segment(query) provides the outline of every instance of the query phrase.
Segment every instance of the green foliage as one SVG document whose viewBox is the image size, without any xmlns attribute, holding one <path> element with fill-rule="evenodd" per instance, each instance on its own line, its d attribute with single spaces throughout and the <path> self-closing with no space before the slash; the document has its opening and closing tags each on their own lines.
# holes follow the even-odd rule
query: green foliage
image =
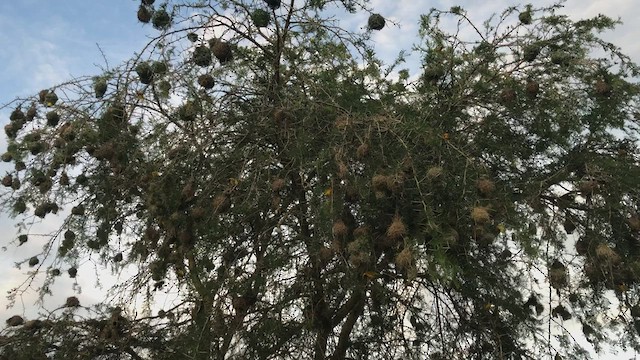
<svg viewBox="0 0 640 360">
<path fill-rule="evenodd" d="M 389 67 L 375 57 L 368 31 L 348 32 L 331 22 L 332 13 L 322 11 L 332 1 L 309 1 L 292 7 L 266 0 L 273 12 L 254 8 L 253 2 L 221 1 L 227 11 L 260 27 L 269 22 L 271 32 L 257 32 L 253 26 L 236 26 L 215 10 L 196 1 L 154 10 L 153 26 L 169 31 L 152 41 L 141 56 L 98 78 L 85 78 L 15 102 L 5 132 L 9 139 L 6 160 L 17 165 L 3 180 L 5 209 L 25 221 L 52 217 L 62 206 L 72 210 L 59 229 L 46 239 L 48 250 L 24 260 L 38 270 L 29 276 L 44 276 L 43 296 L 64 268 L 70 277 L 83 276 L 76 266 L 90 256 L 117 270 L 134 267 L 137 273 L 114 291 L 145 294 L 148 303 L 161 299 L 164 287 L 178 289 L 180 302 L 174 307 L 136 317 L 101 306 L 80 317 L 77 306 L 57 309 L 35 327 L 20 325 L 4 329 L 0 351 L 5 358 L 30 359 L 46 354 L 66 359 L 106 356 L 138 359 L 209 358 L 399 358 L 510 359 L 561 356 L 586 357 L 586 351 L 568 335 L 565 325 L 578 326 L 595 348 L 620 343 L 640 350 L 636 328 L 640 280 L 640 190 L 637 151 L 638 84 L 629 81 L 639 70 L 619 49 L 596 36 L 617 23 L 603 16 L 575 22 L 549 8 L 511 8 L 479 27 L 460 6 L 423 15 L 416 50 L 422 61 L 421 69 L 399 69 L 405 54 Z M 477 32 L 466 38 L 440 24 L 446 16 Z M 362 1 L 336 1 L 347 11 L 371 12 Z M 195 10 L 210 22 L 200 28 L 186 25 Z M 209 39 L 204 27 L 225 27 L 224 39 Z M 384 17 L 370 16 L 369 28 L 384 31 Z M 615 310 L 620 321 L 604 322 L 601 314 Z M 605 52 L 609 57 L 593 58 L 594 51 Z M 224 66 L 211 66 L 214 55 Z"/>
</svg>

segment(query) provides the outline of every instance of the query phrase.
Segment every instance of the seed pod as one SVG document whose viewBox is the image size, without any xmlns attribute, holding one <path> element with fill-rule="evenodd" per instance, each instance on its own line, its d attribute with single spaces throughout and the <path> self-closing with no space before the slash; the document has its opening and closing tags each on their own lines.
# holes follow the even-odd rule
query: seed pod
<svg viewBox="0 0 640 360">
<path fill-rule="evenodd" d="M 379 14 L 376 13 L 371 15 L 370 16 L 368 20 L 368 25 L 369 29 L 374 30 L 380 30 L 384 27 L 386 22 L 384 18 L 384 17 Z"/>
</svg>

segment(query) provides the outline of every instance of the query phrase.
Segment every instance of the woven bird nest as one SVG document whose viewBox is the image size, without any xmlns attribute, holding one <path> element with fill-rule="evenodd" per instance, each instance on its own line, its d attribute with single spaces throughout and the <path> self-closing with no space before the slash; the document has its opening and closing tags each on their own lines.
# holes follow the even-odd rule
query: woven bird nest
<svg viewBox="0 0 640 360">
<path fill-rule="evenodd" d="M 211 75 L 207 74 L 203 74 L 198 77 L 197 81 L 199 85 L 205 89 L 210 89 L 214 87 L 215 83 L 214 79 Z"/>
<path fill-rule="evenodd" d="M 152 10 L 147 6 L 143 5 L 140 5 L 137 12 L 137 18 L 140 22 L 145 23 L 145 24 L 150 22 L 152 18 L 153 14 Z"/>
<path fill-rule="evenodd" d="M 146 84 L 150 84 L 153 80 L 153 74 L 154 76 L 153 70 L 150 64 L 146 62 L 140 62 L 135 68 L 135 70 L 139 77 L 141 83 Z"/>
<path fill-rule="evenodd" d="M 205 46 L 202 45 L 195 47 L 192 58 L 195 64 L 199 66 L 204 67 L 211 65 L 212 60 L 211 51 L 210 49 Z"/>
<path fill-rule="evenodd" d="M 214 55 L 220 62 L 222 65 L 232 60 L 233 57 L 231 45 L 227 42 L 219 40 L 214 42 L 212 48 L 211 48 Z"/>
<path fill-rule="evenodd" d="M 164 30 L 168 29 L 171 25 L 171 17 L 166 10 L 166 9 L 161 8 L 156 11 L 155 12 L 152 17 L 152 23 L 154 27 L 155 28 L 159 30 Z"/>
<path fill-rule="evenodd" d="M 105 94 L 108 88 L 107 80 L 103 79 L 97 79 L 94 83 L 94 89 L 95 97 L 98 98 L 102 98 Z"/>
<path fill-rule="evenodd" d="M 274 10 L 277 9 L 281 6 L 281 0 L 265 0 L 265 1 L 270 8 Z"/>
<path fill-rule="evenodd" d="M 269 25 L 270 19 L 270 13 L 262 9 L 257 9 L 251 14 L 251 18 L 255 26 L 260 27 L 266 27 Z"/>
<path fill-rule="evenodd" d="M 368 25 L 369 29 L 374 30 L 380 30 L 384 27 L 386 22 L 384 18 L 384 17 L 379 14 L 371 14 L 368 20 Z"/>
</svg>

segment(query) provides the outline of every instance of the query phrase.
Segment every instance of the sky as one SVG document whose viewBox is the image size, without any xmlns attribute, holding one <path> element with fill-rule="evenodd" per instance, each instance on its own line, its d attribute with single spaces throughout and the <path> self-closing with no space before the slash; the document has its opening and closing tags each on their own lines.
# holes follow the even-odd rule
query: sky
<svg viewBox="0 0 640 360">
<path fill-rule="evenodd" d="M 17 97 L 29 96 L 42 89 L 79 76 L 100 74 L 100 68 L 118 65 L 131 57 L 146 44 L 149 36 L 158 33 L 152 27 L 137 22 L 136 15 L 139 0 L 60 0 L 56 1 L 36 0 L 0 1 L 0 42 L 3 46 L 0 52 L 0 106 Z M 419 15 L 428 12 L 430 8 L 447 9 L 454 5 L 461 5 L 473 20 L 480 22 L 509 6 L 526 3 L 509 0 L 464 1 L 430 0 L 372 0 L 371 7 L 390 21 L 388 26 L 374 34 L 375 47 L 382 58 L 390 62 L 401 49 L 409 50 L 417 37 Z M 620 46 L 635 62 L 640 62 L 640 44 L 637 40 L 640 29 L 640 22 L 634 22 L 640 11 L 640 0 L 568 0 L 561 12 L 575 19 L 604 14 L 614 18 L 620 17 L 624 23 L 614 31 L 603 34 L 604 38 Z M 0 214 L 0 246 L 8 246 L 6 251 L 0 251 L 0 321 L 14 314 L 34 315 L 34 297 L 31 292 L 11 310 L 4 309 L 7 303 L 3 294 L 25 278 L 26 267 L 16 269 L 13 262 L 27 258 L 40 251 L 42 245 L 35 236 L 26 244 L 18 248 L 8 243 L 16 237 L 15 221 Z M 81 303 L 99 302 L 102 292 L 97 287 L 93 269 L 89 268 L 77 278 L 81 290 Z M 63 303 L 66 297 L 73 295 L 73 281 L 63 276 L 54 290 L 55 296 L 45 303 L 50 310 Z M 356 29 L 366 26 L 367 13 L 345 15 L 341 20 L 345 26 Z M 43 232 L 56 226 L 58 220 L 50 219 L 37 226 Z M 0 109 L 0 125 L 5 126 L 11 109 Z M 534 2 L 536 6 L 547 5 L 554 1 L 543 0 Z M 0 147 L 5 148 L 6 142 L 2 133 Z M 0 174 L 8 168 L 0 163 Z M 105 284 L 116 279 L 107 277 Z M 600 359 L 620 358 L 604 356 Z"/>
</svg>

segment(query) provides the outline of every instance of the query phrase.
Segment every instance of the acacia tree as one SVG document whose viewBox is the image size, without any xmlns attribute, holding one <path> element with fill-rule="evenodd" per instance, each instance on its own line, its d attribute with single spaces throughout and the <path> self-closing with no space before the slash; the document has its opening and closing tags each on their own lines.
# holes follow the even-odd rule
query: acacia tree
<svg viewBox="0 0 640 360">
<path fill-rule="evenodd" d="M 105 265 L 139 270 L 114 290 L 122 294 L 145 296 L 152 303 L 170 286 L 180 289 L 177 306 L 134 318 L 126 298 L 83 311 L 76 296 L 42 319 L 9 318 L 0 342 L 0 353 L 6 359 L 54 359 L 371 358 L 493 359 L 584 358 L 587 354 L 564 326 L 572 323 L 599 351 L 604 344 L 638 349 L 640 258 L 638 251 L 640 224 L 637 140 L 637 85 L 629 80 L 639 69 L 615 46 L 596 36 L 617 23 L 604 16 L 574 22 L 550 8 L 512 7 L 479 26 L 459 7 L 424 14 L 415 52 L 423 60 L 420 70 L 397 70 L 403 58 L 388 66 L 376 58 L 370 33 L 390 25 L 363 0 L 171 1 L 161 4 L 143 0 L 136 16 L 159 32 L 135 58 L 98 76 L 76 79 L 6 105 L 13 109 L 5 131 L 10 143 L 2 158 L 16 167 L 2 179 L 4 209 L 28 224 L 64 210 L 61 225 L 47 237 L 41 253 L 24 260 L 44 296 L 58 276 L 76 277 L 83 258 L 98 255 Z M 360 30 L 347 32 L 333 16 L 338 11 L 369 13 L 369 22 Z M 30 240 L 26 232 L 16 236 L 16 246 Z M 439 21 L 455 19 L 451 33 Z M 14 298 L 27 288 L 15 288 Z"/>
</svg>

